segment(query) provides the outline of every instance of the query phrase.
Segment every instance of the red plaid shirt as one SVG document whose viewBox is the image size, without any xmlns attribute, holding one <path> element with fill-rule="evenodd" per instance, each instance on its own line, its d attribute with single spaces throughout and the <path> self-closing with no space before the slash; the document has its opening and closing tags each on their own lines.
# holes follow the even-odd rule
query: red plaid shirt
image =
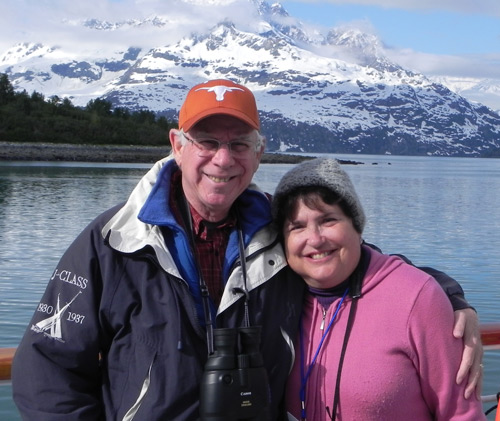
<svg viewBox="0 0 500 421">
<path fill-rule="evenodd" d="M 225 253 L 227 246 L 230 232 L 236 224 L 236 219 L 231 212 L 223 221 L 213 223 L 203 220 L 196 210 L 190 206 L 190 211 L 193 225 L 196 257 L 201 266 L 201 274 L 208 288 L 210 296 L 217 307 L 219 305 L 224 289 L 224 285 L 222 275 Z M 169 203 L 172 210 L 178 223 L 184 226 L 183 220 L 176 200 L 178 188 L 181 188 L 181 172 L 177 171 L 172 178 L 172 186 Z"/>
</svg>

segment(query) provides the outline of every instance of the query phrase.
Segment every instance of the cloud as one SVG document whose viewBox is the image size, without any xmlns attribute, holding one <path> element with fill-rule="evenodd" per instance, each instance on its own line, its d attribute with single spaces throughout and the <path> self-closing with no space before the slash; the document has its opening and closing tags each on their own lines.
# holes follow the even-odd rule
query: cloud
<svg viewBox="0 0 500 421">
<path fill-rule="evenodd" d="M 250 1 L 246 0 L 170 0 L 166 2 L 155 0 L 88 0 L 80 2 L 69 2 L 65 0 L 1 0 L 0 11 L 3 17 L 0 27 L 0 51 L 4 51 L 20 42 L 40 42 L 48 45 L 77 46 L 82 50 L 94 48 L 100 45 L 101 50 L 111 50 L 117 47 L 151 45 L 151 40 L 157 40 L 159 45 L 180 39 L 184 35 L 205 31 L 220 21 L 221 16 L 233 16 L 236 23 L 248 25 L 253 21 L 250 14 L 256 10 Z M 82 26 L 83 20 L 94 19 L 115 23 L 135 20 L 140 21 L 157 16 L 163 20 L 165 26 L 156 26 L 151 23 L 146 30 L 134 31 L 133 26 L 127 25 L 113 31 L 95 31 Z M 213 1 L 217 1 L 218 7 L 211 7 Z"/>
<path fill-rule="evenodd" d="M 89 17 L 104 16 L 110 16 L 115 10 L 118 17 L 121 12 L 118 4 L 114 4 L 93 0 L 82 2 L 70 2 L 59 0 L 48 0 L 44 1 L 30 0 L 1 0 L 0 11 L 3 17 L 0 29 L 0 46 L 5 49 L 19 42 L 45 42 L 51 44 L 64 42 L 73 36 L 82 42 L 86 40 L 84 31 L 78 34 L 68 29 L 68 21 Z"/>
<path fill-rule="evenodd" d="M 500 67 L 500 53 L 480 54 L 454 55 L 436 55 L 414 51 L 407 49 L 401 50 L 387 50 L 386 53 L 390 59 L 408 69 L 414 70 L 429 76 L 443 76 L 468 77 L 492 79 L 500 79 L 498 70 Z"/>
<path fill-rule="evenodd" d="M 393 9 L 409 10 L 432 11 L 446 11 L 467 14 L 477 14 L 500 17 L 500 2 L 497 0 L 478 0 L 474 1 L 468 0 L 303 0 L 304 3 L 326 3 L 342 5 L 351 5 L 372 6 Z M 282 1 L 286 5 L 286 0 Z"/>
</svg>

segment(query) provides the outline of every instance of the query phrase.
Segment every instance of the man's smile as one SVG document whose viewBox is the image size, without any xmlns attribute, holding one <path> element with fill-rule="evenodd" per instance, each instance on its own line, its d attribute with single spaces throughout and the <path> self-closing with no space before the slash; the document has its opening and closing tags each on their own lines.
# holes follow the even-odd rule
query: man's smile
<svg viewBox="0 0 500 421">
<path fill-rule="evenodd" d="M 208 175 L 206 175 L 209 179 L 216 183 L 223 183 L 228 182 L 234 177 L 219 177 Z"/>
</svg>

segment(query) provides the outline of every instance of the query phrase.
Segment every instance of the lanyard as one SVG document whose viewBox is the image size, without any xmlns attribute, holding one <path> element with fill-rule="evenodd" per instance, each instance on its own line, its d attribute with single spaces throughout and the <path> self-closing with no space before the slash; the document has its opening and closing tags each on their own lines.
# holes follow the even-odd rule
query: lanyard
<svg viewBox="0 0 500 421">
<path fill-rule="evenodd" d="M 208 287 L 204 279 L 199 260 L 196 253 L 196 245 L 192 219 L 188 202 L 182 191 L 182 199 L 180 203 L 181 216 L 188 232 L 188 237 L 191 250 L 198 272 L 202 303 L 205 319 L 208 355 L 212 355 L 215 351 L 214 342 L 214 333 L 215 325 L 210 307 L 210 297 Z M 245 248 L 242 229 L 239 222 L 241 220 L 236 212 L 238 237 L 238 248 L 243 280 L 243 286 L 240 288 L 233 288 L 233 292 L 239 292 L 244 294 L 245 299 L 244 306 L 244 327 L 250 327 L 250 320 L 248 307 L 249 295 L 247 287 L 247 273 L 245 256 L 244 252 Z"/>
<path fill-rule="evenodd" d="M 300 324 L 300 341 L 301 363 L 300 369 L 301 381 L 301 385 L 299 394 L 301 402 L 301 420 L 304 421 L 306 420 L 306 410 L 305 406 L 306 392 L 306 387 L 308 379 L 311 373 L 313 367 L 319 354 L 323 344 L 333 324 L 333 323 L 337 316 L 341 306 L 348 292 L 349 288 L 346 288 L 344 293 L 336 308 L 334 313 L 323 335 L 317 348 L 311 363 L 310 363 L 306 373 L 305 374 L 305 356 L 304 347 L 303 330 L 302 321 Z"/>
</svg>

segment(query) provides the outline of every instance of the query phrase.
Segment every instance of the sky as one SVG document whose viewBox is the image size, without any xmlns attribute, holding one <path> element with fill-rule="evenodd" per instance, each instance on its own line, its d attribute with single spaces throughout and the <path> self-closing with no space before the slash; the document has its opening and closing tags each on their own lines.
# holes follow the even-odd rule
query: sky
<svg viewBox="0 0 500 421">
<path fill-rule="evenodd" d="M 321 1 L 307 0 L 281 0 L 280 2 L 290 15 L 299 19 L 305 24 L 326 29 L 343 25 L 357 26 L 378 36 L 385 46 L 388 56 L 402 66 L 431 76 L 442 75 L 470 78 L 489 78 L 500 79 L 500 0 L 325 0 Z M 204 9 L 208 14 L 210 2 L 232 4 L 233 0 L 137 0 L 0 0 L 0 7 L 0 54 L 8 48 L 20 42 L 44 41 L 41 34 L 52 37 L 52 42 L 62 42 L 68 35 L 60 25 L 61 20 L 74 20 L 94 17 L 116 21 L 136 16 L 138 18 L 155 13 L 164 13 L 176 19 L 175 11 L 182 7 Z M 81 43 L 90 42 L 86 35 L 74 34 Z M 187 31 L 198 23 L 186 21 L 184 26 Z M 206 17 L 205 23 L 214 22 L 215 18 Z M 125 31 L 116 35 L 126 37 Z"/>
</svg>

